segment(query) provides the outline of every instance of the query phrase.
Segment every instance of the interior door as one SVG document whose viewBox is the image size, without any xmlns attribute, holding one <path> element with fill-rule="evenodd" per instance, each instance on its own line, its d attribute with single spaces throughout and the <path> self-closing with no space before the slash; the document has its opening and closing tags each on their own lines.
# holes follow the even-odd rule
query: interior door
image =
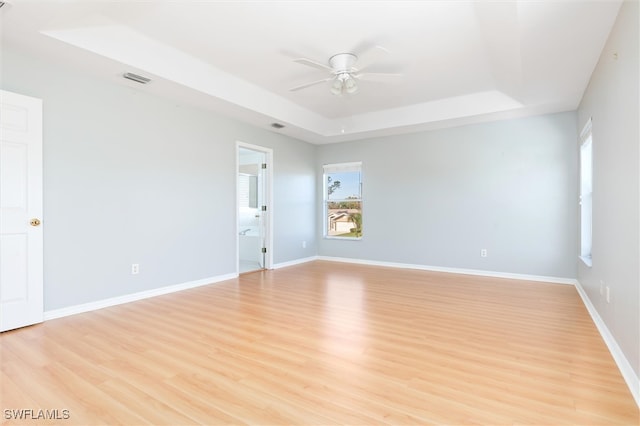
<svg viewBox="0 0 640 426">
<path fill-rule="evenodd" d="M 42 100 L 0 90 L 0 332 L 38 323 L 43 321 L 43 270 L 42 191 Z"/>
</svg>

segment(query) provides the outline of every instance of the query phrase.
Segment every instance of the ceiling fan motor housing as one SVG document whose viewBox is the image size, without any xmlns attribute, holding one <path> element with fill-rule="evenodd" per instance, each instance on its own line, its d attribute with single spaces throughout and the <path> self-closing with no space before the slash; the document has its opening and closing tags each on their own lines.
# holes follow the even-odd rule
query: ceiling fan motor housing
<svg viewBox="0 0 640 426">
<path fill-rule="evenodd" d="M 357 55 L 350 53 L 341 53 L 333 56 L 329 58 L 329 63 L 333 69 L 335 74 L 337 75 L 354 72 L 353 67 L 357 60 Z"/>
</svg>

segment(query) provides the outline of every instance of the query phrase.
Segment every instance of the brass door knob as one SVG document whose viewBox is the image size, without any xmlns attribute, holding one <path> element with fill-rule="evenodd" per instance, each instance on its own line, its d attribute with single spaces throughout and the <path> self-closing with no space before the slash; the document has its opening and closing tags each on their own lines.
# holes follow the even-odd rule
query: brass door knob
<svg viewBox="0 0 640 426">
<path fill-rule="evenodd" d="M 36 227 L 40 225 L 41 223 L 41 221 L 37 218 L 32 218 L 30 221 L 30 225 Z"/>
</svg>

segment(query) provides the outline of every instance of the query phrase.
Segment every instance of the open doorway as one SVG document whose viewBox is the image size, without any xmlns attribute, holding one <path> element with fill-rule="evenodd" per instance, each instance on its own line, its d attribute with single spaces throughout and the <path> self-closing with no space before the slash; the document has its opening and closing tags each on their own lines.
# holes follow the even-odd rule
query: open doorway
<svg viewBox="0 0 640 426">
<path fill-rule="evenodd" d="M 237 151 L 237 203 L 238 273 L 244 273 L 271 268 L 271 242 L 270 181 L 270 168 L 272 151 L 266 148 L 238 142 Z"/>
</svg>

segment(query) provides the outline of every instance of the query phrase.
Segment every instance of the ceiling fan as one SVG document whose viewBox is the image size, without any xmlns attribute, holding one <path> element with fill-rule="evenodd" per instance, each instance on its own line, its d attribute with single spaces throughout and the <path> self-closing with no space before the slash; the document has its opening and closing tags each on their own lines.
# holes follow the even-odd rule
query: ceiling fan
<svg viewBox="0 0 640 426">
<path fill-rule="evenodd" d="M 328 65 L 320 62 L 305 58 L 294 59 L 294 62 L 309 66 L 318 69 L 329 72 L 331 76 L 290 88 L 289 91 L 296 91 L 327 82 L 331 82 L 330 92 L 338 96 L 345 94 L 354 94 L 359 90 L 357 80 L 366 80 L 377 81 L 397 78 L 402 76 L 402 74 L 391 73 L 365 72 L 366 64 L 359 68 L 355 66 L 359 59 L 357 55 L 353 53 L 339 53 L 330 57 L 328 61 Z M 375 46 L 375 49 L 388 53 L 388 51 L 380 46 Z"/>
</svg>

